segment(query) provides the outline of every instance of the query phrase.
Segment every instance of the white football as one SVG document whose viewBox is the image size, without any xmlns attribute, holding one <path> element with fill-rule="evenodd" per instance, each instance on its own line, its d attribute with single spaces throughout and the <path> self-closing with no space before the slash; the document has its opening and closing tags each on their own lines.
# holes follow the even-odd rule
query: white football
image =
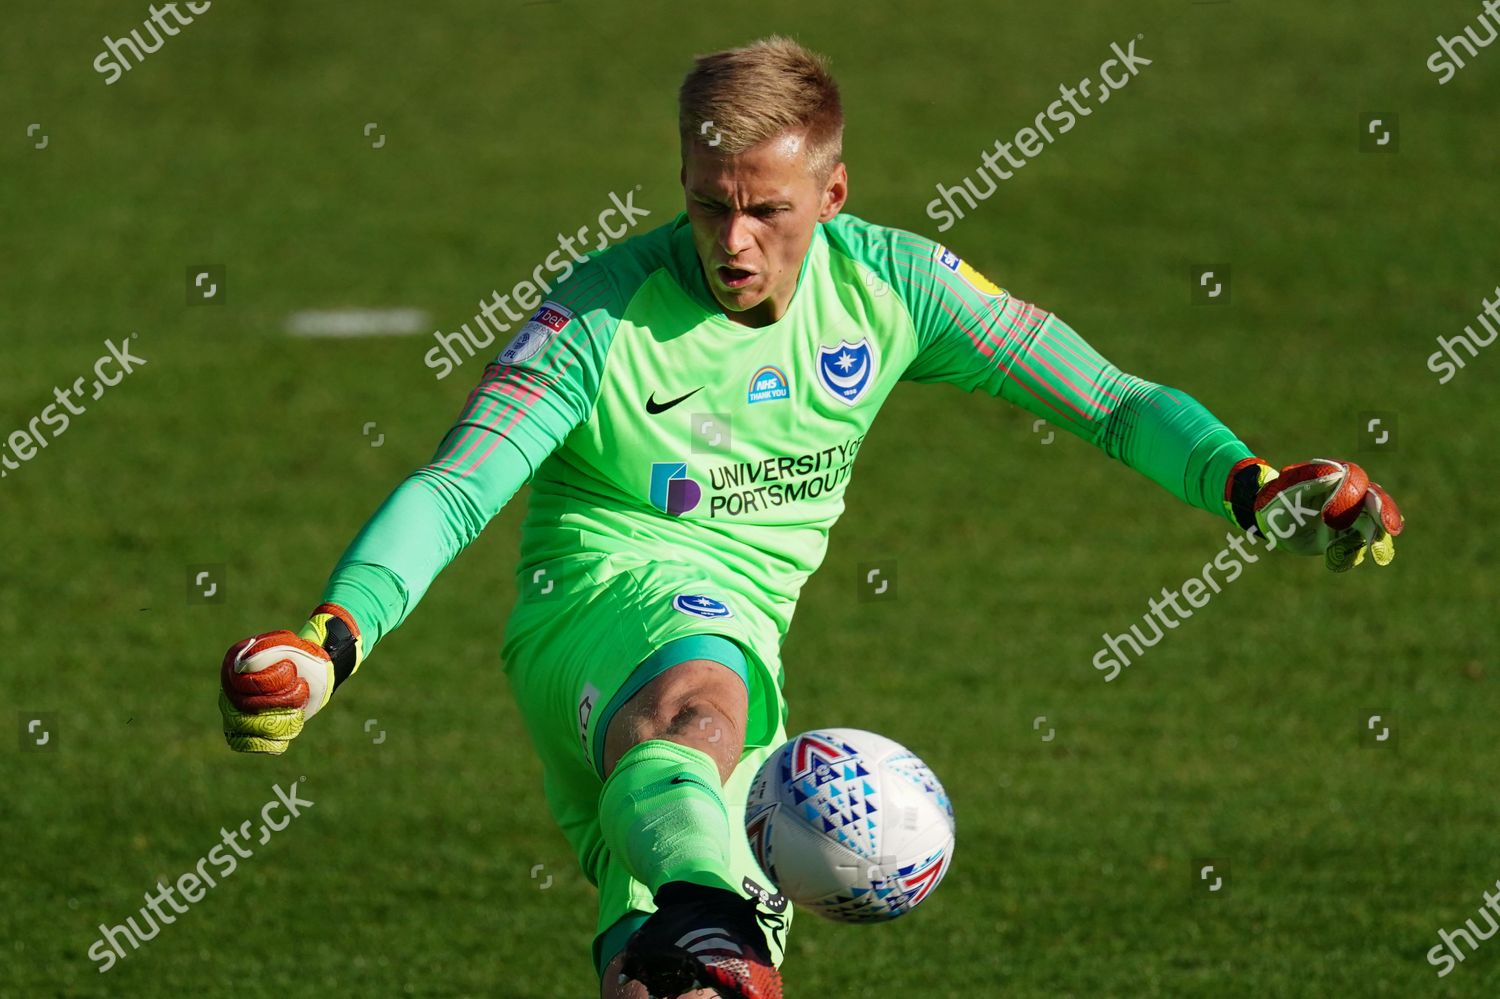
<svg viewBox="0 0 1500 999">
<path fill-rule="evenodd" d="M 929 896 L 949 867 L 956 838 L 952 804 L 937 777 L 915 754 L 886 737 L 858 729 L 830 728 L 807 732 L 791 739 L 765 760 L 749 791 L 745 819 L 750 845 L 763 871 L 793 903 L 837 921 L 868 922 L 891 919 L 906 913 Z"/>
</svg>

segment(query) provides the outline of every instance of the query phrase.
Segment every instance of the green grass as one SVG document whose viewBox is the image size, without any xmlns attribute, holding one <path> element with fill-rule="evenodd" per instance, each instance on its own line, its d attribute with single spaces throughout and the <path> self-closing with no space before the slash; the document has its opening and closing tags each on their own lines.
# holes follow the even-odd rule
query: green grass
<svg viewBox="0 0 1500 999">
<path fill-rule="evenodd" d="M 1023 413 L 942 387 L 899 390 L 867 440 L 823 569 L 808 586 L 784 651 L 792 726 L 858 725 L 907 742 L 941 774 L 956 803 L 960 845 L 943 888 L 913 917 L 871 929 L 797 919 L 785 972 L 790 996 L 1494 995 L 1500 987 L 1500 941 L 1439 980 L 1424 954 L 1500 878 L 1495 613 L 1499 474 L 1480 434 L 1495 423 L 1498 353 L 1483 355 L 1445 386 L 1424 366 L 1435 336 L 1457 334 L 1500 280 L 1492 149 L 1500 51 L 1488 51 L 1442 88 L 1424 66 L 1434 35 L 1459 33 L 1479 5 L 1136 4 L 759 5 L 709 17 L 684 4 L 217 4 L 113 87 L 90 68 L 102 36 L 139 26 L 147 5 L 18 3 L 7 9 L 0 102 L 0 434 L 21 426 L 130 331 L 147 364 L 0 486 L 0 715 L 54 714 L 54 750 L 24 754 L 8 736 L 0 766 L 0 995 L 592 995 L 593 896 L 544 810 L 539 774 L 497 660 L 524 497 L 504 511 L 284 759 L 236 758 L 222 744 L 214 701 L 221 650 L 242 635 L 298 623 L 351 534 L 398 479 L 432 453 L 478 369 L 438 383 L 421 361 L 428 339 L 299 341 L 280 332 L 289 311 L 347 305 L 424 307 L 447 329 L 531 271 L 556 238 L 638 183 L 655 223 L 678 210 L 674 93 L 691 55 L 782 30 L 831 55 L 845 92 L 853 213 L 925 232 L 934 183 L 957 184 L 996 137 L 1010 136 L 1130 37 L 1154 63 L 943 238 L 1006 287 L 1055 309 L 1124 369 L 1190 391 L 1273 461 L 1353 454 L 1366 411 L 1397 415 L 1397 447 L 1359 456 L 1402 501 L 1412 527 L 1392 568 L 1332 577 L 1313 560 L 1266 559 L 1110 685 L 1089 664 L 1103 631 L 1118 632 L 1219 550 L 1225 528 L 1070 439 L 1042 446 Z M 132 915 L 158 879 L 176 878 L 283 786 L 300 777 L 315 806 L 158 937 L 102 977 L 86 955 L 99 926 Z M 186 308 L 184 269 L 207 261 L 228 266 L 227 305 Z M 1190 306 L 1188 267 L 1232 262 L 1232 306 Z M 900 601 L 856 602 L 855 564 L 897 558 Z M 1400 153 L 1360 153 L 1359 112 L 1399 112 Z M 223 605 L 188 605 L 183 574 L 195 562 L 228 567 Z M 1230 861 L 1230 891 L 1210 898 L 1189 887 L 1195 857 Z M 1398 720 L 1396 748 L 1361 747 L 1358 722 L 1374 709 Z M 370 120 L 389 137 L 373 151 L 361 131 Z M 24 136 L 34 121 L 50 136 L 40 152 Z M 1039 714 L 1058 730 L 1048 744 L 1031 727 Z M 370 420 L 386 435 L 378 450 L 360 433 Z"/>
</svg>

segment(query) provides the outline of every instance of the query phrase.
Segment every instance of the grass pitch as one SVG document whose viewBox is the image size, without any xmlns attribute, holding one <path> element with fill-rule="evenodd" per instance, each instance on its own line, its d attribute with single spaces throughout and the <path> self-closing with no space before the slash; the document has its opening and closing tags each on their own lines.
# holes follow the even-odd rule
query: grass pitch
<svg viewBox="0 0 1500 999">
<path fill-rule="evenodd" d="M 830 55 L 846 96 L 852 213 L 937 235 L 923 205 L 1130 38 L 1153 64 L 941 238 L 1005 287 L 1055 310 L 1125 370 L 1190 391 L 1277 464 L 1323 455 L 1360 459 L 1400 500 L 1410 523 L 1393 567 L 1333 577 L 1314 560 L 1266 558 L 1109 685 L 1090 664 L 1103 632 L 1119 633 L 1222 547 L 1225 528 L 1069 437 L 1045 444 L 1027 416 L 985 396 L 916 385 L 897 391 L 865 444 L 824 568 L 809 584 L 784 650 L 793 728 L 853 724 L 906 742 L 943 777 L 958 810 L 956 861 L 939 891 L 912 917 L 872 928 L 797 919 L 785 970 L 790 996 L 1494 995 L 1500 988 L 1500 943 L 1486 943 L 1443 979 L 1424 955 L 1478 909 L 1500 873 L 1495 635 L 1497 472 L 1482 435 L 1494 426 L 1500 354 L 1481 354 L 1444 386 L 1425 365 L 1437 335 L 1456 336 L 1500 283 L 1492 146 L 1500 52 L 1482 52 L 1446 86 L 1425 68 L 1434 39 L 1474 23 L 1479 5 L 1134 4 L 760 5 L 711 15 L 676 4 L 216 4 L 112 86 L 91 67 L 102 40 L 140 26 L 147 8 L 92 1 L 7 8 L 0 110 L 0 434 L 22 427 L 123 337 L 147 362 L 0 483 L 0 713 L 17 727 L 0 768 L 0 995 L 592 995 L 593 896 L 545 811 L 538 771 L 498 666 L 524 493 L 434 585 L 423 604 L 283 759 L 237 758 L 224 747 L 214 703 L 221 652 L 242 635 L 300 623 L 345 543 L 398 479 L 430 456 L 482 364 L 439 383 L 421 361 L 431 339 L 291 339 L 284 317 L 309 307 L 423 308 L 445 330 L 531 272 L 556 241 L 635 184 L 655 223 L 679 210 L 674 92 L 693 55 L 781 30 Z M 102 923 L 120 923 L 292 781 L 314 805 L 149 943 L 103 975 L 86 955 Z M 859 603 L 855 565 L 895 559 L 899 600 Z M 1233 269 L 1228 305 L 1193 305 L 1190 271 L 1225 262 Z M 185 272 L 201 264 L 224 268 L 220 304 L 188 306 Z M 1362 151 L 1363 114 L 1397 115 L 1397 150 Z M 223 585 L 210 604 L 190 598 L 189 577 L 207 565 Z M 1207 861 L 1229 877 L 1213 895 L 1194 876 Z M 1395 726 L 1385 743 L 1361 735 L 1375 713 Z M 1363 433 L 1372 417 L 1397 430 L 1383 446 Z M 33 718 L 50 741 L 26 748 Z"/>
</svg>

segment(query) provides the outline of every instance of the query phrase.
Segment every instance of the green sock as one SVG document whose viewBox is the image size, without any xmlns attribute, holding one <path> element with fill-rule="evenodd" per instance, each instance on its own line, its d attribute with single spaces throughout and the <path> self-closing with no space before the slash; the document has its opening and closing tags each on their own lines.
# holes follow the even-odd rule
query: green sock
<svg viewBox="0 0 1500 999">
<path fill-rule="evenodd" d="M 666 740 L 650 740 L 634 746 L 621 757 L 602 788 L 599 800 L 600 823 L 605 843 L 636 880 L 644 883 L 654 895 L 666 882 L 682 881 L 735 890 L 730 874 L 730 820 L 721 794 L 722 787 L 715 762 L 704 752 Z"/>
</svg>

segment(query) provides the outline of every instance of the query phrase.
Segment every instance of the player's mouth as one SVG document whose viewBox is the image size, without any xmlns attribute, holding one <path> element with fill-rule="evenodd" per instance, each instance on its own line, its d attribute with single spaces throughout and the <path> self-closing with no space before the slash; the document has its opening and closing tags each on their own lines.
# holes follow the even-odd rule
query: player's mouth
<svg viewBox="0 0 1500 999">
<path fill-rule="evenodd" d="M 723 286 L 730 290 L 738 290 L 745 287 L 757 276 L 755 272 L 727 265 L 720 265 L 715 268 L 717 277 Z"/>
</svg>

